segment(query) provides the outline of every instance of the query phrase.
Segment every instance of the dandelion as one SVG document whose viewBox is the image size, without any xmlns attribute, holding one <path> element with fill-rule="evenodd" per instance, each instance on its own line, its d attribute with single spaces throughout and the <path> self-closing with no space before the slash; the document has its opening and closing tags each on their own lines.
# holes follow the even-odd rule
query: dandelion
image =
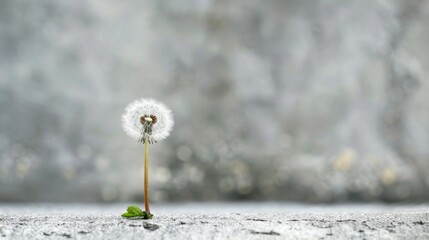
<svg viewBox="0 0 429 240">
<path fill-rule="evenodd" d="M 173 127 L 174 123 L 171 111 L 163 104 L 152 99 L 146 99 L 142 98 L 134 101 L 125 108 L 125 112 L 122 118 L 122 124 L 125 132 L 130 136 L 139 142 L 144 143 L 145 147 L 144 176 L 144 191 L 145 211 L 141 211 L 137 206 L 132 206 L 128 207 L 127 212 L 121 215 L 125 217 L 136 217 L 141 216 L 145 218 L 153 218 L 149 208 L 148 187 L 148 150 L 149 144 L 154 144 L 168 137 Z"/>
</svg>

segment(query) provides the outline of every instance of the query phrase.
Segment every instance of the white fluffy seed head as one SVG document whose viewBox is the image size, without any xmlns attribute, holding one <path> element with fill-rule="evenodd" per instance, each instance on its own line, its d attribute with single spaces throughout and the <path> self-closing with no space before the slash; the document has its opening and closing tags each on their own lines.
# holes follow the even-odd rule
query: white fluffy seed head
<svg viewBox="0 0 429 240">
<path fill-rule="evenodd" d="M 122 117 L 122 123 L 124 131 L 130 136 L 137 140 L 141 140 L 145 137 L 144 126 L 141 121 L 141 117 L 152 116 L 156 116 L 156 122 L 152 126 L 152 130 L 149 137 L 152 141 L 158 142 L 164 139 L 169 136 L 174 124 L 174 122 L 171 110 L 167 108 L 164 104 L 152 99 L 147 99 L 141 98 L 131 103 L 125 108 L 125 112 Z M 152 119 L 148 120 L 151 121 Z"/>
</svg>

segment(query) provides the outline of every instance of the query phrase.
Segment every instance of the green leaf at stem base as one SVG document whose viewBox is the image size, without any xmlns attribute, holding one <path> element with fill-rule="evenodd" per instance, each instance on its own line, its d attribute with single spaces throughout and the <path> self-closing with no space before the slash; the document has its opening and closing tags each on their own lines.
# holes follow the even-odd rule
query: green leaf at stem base
<svg viewBox="0 0 429 240">
<path fill-rule="evenodd" d="M 142 211 L 139 207 L 135 205 L 132 205 L 127 208 L 127 212 L 124 213 L 120 216 L 127 218 L 139 218 L 148 219 L 152 219 L 153 215 L 153 214 L 145 212 L 147 211 Z"/>
</svg>

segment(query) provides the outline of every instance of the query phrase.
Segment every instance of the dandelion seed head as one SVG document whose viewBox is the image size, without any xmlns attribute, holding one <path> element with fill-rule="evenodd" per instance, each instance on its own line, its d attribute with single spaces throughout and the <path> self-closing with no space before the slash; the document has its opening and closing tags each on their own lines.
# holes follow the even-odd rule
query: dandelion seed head
<svg viewBox="0 0 429 240">
<path fill-rule="evenodd" d="M 168 137 L 174 124 L 173 117 L 170 109 L 167 108 L 164 104 L 152 99 L 147 99 L 141 98 L 131 103 L 125 108 L 125 112 L 122 117 L 122 123 L 124 131 L 130 136 L 142 142 L 147 139 L 151 143 L 160 141 Z"/>
</svg>

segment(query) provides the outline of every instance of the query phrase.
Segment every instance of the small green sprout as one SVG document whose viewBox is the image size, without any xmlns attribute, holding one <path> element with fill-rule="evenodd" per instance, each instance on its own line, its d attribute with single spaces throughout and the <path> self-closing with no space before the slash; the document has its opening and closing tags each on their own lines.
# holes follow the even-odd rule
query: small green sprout
<svg viewBox="0 0 429 240">
<path fill-rule="evenodd" d="M 124 213 L 120 216 L 127 218 L 139 218 L 148 219 L 152 219 L 153 215 L 153 214 L 145 212 L 147 211 L 142 211 L 139 207 L 135 205 L 132 205 L 127 208 L 127 212 Z"/>
</svg>

